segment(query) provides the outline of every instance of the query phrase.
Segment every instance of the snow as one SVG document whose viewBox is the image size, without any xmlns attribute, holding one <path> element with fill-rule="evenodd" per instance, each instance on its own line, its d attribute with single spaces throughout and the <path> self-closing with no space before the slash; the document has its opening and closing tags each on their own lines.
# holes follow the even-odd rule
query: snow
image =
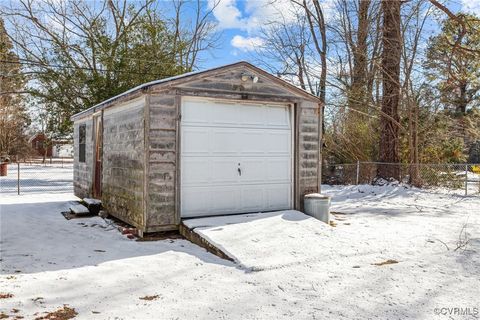
<svg viewBox="0 0 480 320">
<path fill-rule="evenodd" d="M 73 193 L 73 164 L 71 163 L 50 165 L 21 163 L 20 166 L 20 194 L 31 194 L 35 193 L 39 194 L 64 193 L 68 192 Z M 8 168 L 7 176 L 0 178 L 0 195 L 11 194 L 17 194 L 18 168 L 16 163 L 9 163 Z"/>
<path fill-rule="evenodd" d="M 465 197 L 434 190 L 427 191 L 399 186 L 324 187 L 322 193 L 332 196 L 335 228 L 296 211 L 287 211 L 187 220 L 187 224 L 234 257 L 235 262 L 226 261 L 185 240 L 175 239 L 147 242 L 137 242 L 122 236 L 109 221 L 98 217 L 67 220 L 59 213 L 68 209 L 68 201 L 79 200 L 68 192 L 17 195 L 2 193 L 0 197 L 0 219 L 1 259 L 0 293 L 11 293 L 14 297 L 1 300 L 0 311 L 11 316 L 13 307 L 21 311 L 17 314 L 29 319 L 59 309 L 65 304 L 79 312 L 76 319 L 365 319 L 448 319 L 446 315 L 435 315 L 434 308 L 479 308 L 480 266 L 480 196 Z M 470 241 L 466 247 L 455 250 L 464 230 Z M 372 265 L 390 259 L 398 260 L 397 264 L 380 266 Z M 148 301 L 139 298 L 157 294 L 158 298 Z M 464 316 L 457 319 L 476 319 Z"/>
</svg>

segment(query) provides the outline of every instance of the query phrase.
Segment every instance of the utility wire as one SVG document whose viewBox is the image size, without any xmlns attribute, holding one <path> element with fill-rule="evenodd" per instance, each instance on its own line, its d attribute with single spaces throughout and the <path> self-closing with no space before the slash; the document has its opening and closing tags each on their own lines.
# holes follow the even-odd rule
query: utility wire
<svg viewBox="0 0 480 320">
<path fill-rule="evenodd" d="M 162 76 L 158 74 L 149 73 L 145 72 L 138 72 L 127 70 L 114 69 L 110 70 L 99 68 L 96 69 L 88 67 L 81 67 L 67 66 L 52 64 L 29 61 L 22 62 L 18 61 L 0 60 L 0 63 L 4 63 L 22 65 L 34 66 L 43 67 L 49 67 L 59 69 L 64 69 L 83 70 L 95 72 L 105 72 L 124 73 L 140 75 L 149 75 L 157 77 L 168 77 L 173 75 L 168 75 Z"/>
</svg>

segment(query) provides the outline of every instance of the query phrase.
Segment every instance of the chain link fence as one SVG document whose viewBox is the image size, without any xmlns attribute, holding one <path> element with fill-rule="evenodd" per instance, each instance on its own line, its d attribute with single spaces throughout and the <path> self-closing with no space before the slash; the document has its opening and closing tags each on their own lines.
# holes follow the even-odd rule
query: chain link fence
<svg viewBox="0 0 480 320">
<path fill-rule="evenodd" d="M 461 194 L 470 195 L 480 195 L 480 164 L 397 164 L 374 162 L 359 162 L 351 164 L 339 164 L 324 166 L 322 174 L 323 176 L 323 183 L 335 185 L 381 184 L 387 182 L 378 180 L 378 172 L 381 166 L 385 166 L 398 173 L 399 182 L 416 186 L 422 188 L 441 188 Z"/>
<path fill-rule="evenodd" d="M 44 162 L 40 159 L 31 159 L 25 162 L 7 163 L 5 169 L 5 164 L 1 164 L 4 166 L 2 174 L 0 177 L 0 195 L 54 193 L 73 193 L 73 160 L 69 158 L 60 158 L 56 159 L 48 159 Z"/>
</svg>

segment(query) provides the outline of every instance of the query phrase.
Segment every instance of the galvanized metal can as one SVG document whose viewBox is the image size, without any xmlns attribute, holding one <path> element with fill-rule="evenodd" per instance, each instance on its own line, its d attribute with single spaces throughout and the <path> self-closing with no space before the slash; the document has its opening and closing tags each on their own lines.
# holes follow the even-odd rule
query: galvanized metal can
<svg viewBox="0 0 480 320">
<path fill-rule="evenodd" d="M 308 194 L 304 196 L 304 208 L 305 214 L 309 215 L 315 218 L 328 224 L 330 223 L 330 208 L 331 196 L 324 195 L 317 193 L 311 193 L 313 194 Z"/>
</svg>

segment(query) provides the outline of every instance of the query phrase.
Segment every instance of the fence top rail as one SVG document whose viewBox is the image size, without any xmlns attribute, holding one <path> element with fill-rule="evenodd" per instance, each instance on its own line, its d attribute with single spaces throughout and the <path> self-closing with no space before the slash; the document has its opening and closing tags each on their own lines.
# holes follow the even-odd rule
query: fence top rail
<svg viewBox="0 0 480 320">
<path fill-rule="evenodd" d="M 480 166 L 480 163 L 399 163 L 379 162 L 375 162 L 361 161 L 359 162 L 347 163 L 327 164 L 330 166 L 352 165 L 362 164 L 366 164 L 387 165 L 401 165 L 408 166 L 412 165 L 425 166 Z"/>
</svg>

